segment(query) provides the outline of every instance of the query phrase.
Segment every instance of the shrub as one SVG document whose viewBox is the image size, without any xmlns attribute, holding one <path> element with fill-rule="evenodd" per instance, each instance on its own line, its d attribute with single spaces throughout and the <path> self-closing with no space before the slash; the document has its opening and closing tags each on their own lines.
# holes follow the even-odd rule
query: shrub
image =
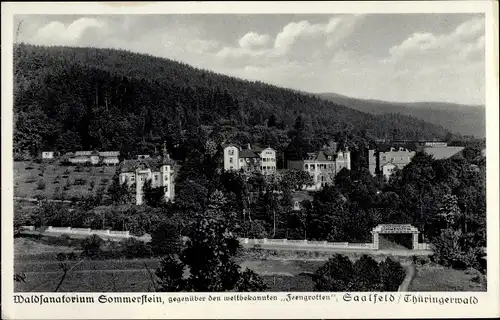
<svg viewBox="0 0 500 320">
<path fill-rule="evenodd" d="M 379 266 L 377 262 L 371 257 L 366 255 L 362 255 L 354 264 L 354 271 L 355 273 L 354 286 L 352 289 L 356 291 L 379 291 L 380 287 L 380 279 L 381 279 Z"/>
<path fill-rule="evenodd" d="M 93 259 L 99 258 L 102 256 L 102 252 L 101 248 L 102 240 L 99 236 L 94 234 L 94 235 L 88 237 L 83 240 L 81 246 L 83 251 L 82 254 L 84 256 Z"/>
<path fill-rule="evenodd" d="M 46 186 L 45 181 L 43 180 L 39 180 L 37 184 L 37 189 L 40 190 L 45 190 Z"/>
<path fill-rule="evenodd" d="M 381 286 L 382 291 L 397 291 L 399 287 L 405 278 L 406 274 L 404 267 L 398 262 L 389 257 L 387 257 L 385 261 L 380 262 L 379 266 L 380 270 L 380 274 Z"/>
<path fill-rule="evenodd" d="M 122 249 L 123 255 L 127 258 L 141 258 L 150 257 L 152 252 L 151 247 L 147 244 L 142 241 L 138 240 L 134 238 L 129 238 L 122 241 L 121 242 Z"/>
<path fill-rule="evenodd" d="M 336 254 L 328 260 L 324 265 L 317 269 L 314 274 L 315 288 L 316 291 L 330 291 L 334 292 L 339 291 L 350 291 L 354 273 L 353 265 L 349 258 L 343 255 Z"/>
<path fill-rule="evenodd" d="M 82 178 L 78 178 L 74 180 L 74 184 L 77 185 L 85 185 L 87 182 L 88 181 Z"/>
<path fill-rule="evenodd" d="M 68 253 L 66 257 L 68 261 L 69 260 L 76 260 L 77 258 L 77 256 L 75 252 L 71 252 L 69 253 Z"/>
<path fill-rule="evenodd" d="M 152 232 L 151 239 L 151 247 L 152 253 L 156 255 L 173 254 L 178 253 L 180 249 L 180 239 L 177 226 L 176 224 L 166 222 L 161 224 Z"/>
</svg>

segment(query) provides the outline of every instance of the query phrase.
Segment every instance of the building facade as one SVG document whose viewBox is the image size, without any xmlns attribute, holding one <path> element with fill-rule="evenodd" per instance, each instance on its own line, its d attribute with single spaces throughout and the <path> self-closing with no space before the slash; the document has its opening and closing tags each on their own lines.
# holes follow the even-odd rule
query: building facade
<svg viewBox="0 0 500 320">
<path fill-rule="evenodd" d="M 53 159 L 54 157 L 54 151 L 42 151 L 42 159 Z"/>
<path fill-rule="evenodd" d="M 147 181 L 151 181 L 151 188 L 164 188 L 164 198 L 166 202 L 173 201 L 175 193 L 174 186 L 175 176 L 174 163 L 170 158 L 164 144 L 164 148 L 162 156 L 158 158 L 149 158 L 133 160 L 125 160 L 120 163 L 119 169 L 119 180 L 121 184 L 125 184 L 129 187 L 134 187 L 136 204 L 141 206 L 144 202 L 144 186 Z"/>
<path fill-rule="evenodd" d="M 408 164 L 410 163 L 417 150 L 418 146 L 415 144 L 408 143 L 404 144 L 380 144 L 375 148 L 368 149 L 368 164 L 370 173 L 374 176 L 381 175 L 387 178 L 396 170 L 404 168 Z"/>
<path fill-rule="evenodd" d="M 346 146 L 343 148 L 339 148 L 337 143 L 331 142 L 330 144 L 325 146 L 320 150 L 316 152 L 308 153 L 307 159 L 301 160 L 292 160 L 287 162 L 288 166 L 288 169 L 302 170 L 308 172 L 312 177 L 313 181 L 313 185 L 305 188 L 305 190 L 313 191 L 320 190 L 324 185 L 333 183 L 334 179 L 338 172 L 343 169 L 351 170 L 351 165 L 350 152 Z"/>
<path fill-rule="evenodd" d="M 228 144 L 223 147 L 224 149 L 224 170 L 228 171 L 235 170 L 237 171 L 241 170 L 245 172 L 253 172 L 258 171 L 264 174 L 272 174 L 276 172 L 276 150 L 269 147 L 265 148 L 252 148 L 249 144 L 245 150 L 235 144 Z"/>
<path fill-rule="evenodd" d="M 76 164 L 89 164 L 96 165 L 100 164 L 109 165 L 118 165 L 120 161 L 119 160 L 120 151 L 107 151 L 99 152 L 95 150 L 93 151 L 77 151 L 73 154 L 74 153 L 68 153 L 67 155 L 69 163 Z"/>
<path fill-rule="evenodd" d="M 369 171 L 373 176 L 380 175 L 388 179 L 392 173 L 403 168 L 410 163 L 417 151 L 422 151 L 430 155 L 437 160 L 450 158 L 459 155 L 463 149 L 463 147 L 448 146 L 446 142 L 426 141 L 418 141 L 414 142 L 408 142 L 400 143 L 396 142 L 392 143 L 382 143 L 368 150 L 368 159 Z"/>
</svg>

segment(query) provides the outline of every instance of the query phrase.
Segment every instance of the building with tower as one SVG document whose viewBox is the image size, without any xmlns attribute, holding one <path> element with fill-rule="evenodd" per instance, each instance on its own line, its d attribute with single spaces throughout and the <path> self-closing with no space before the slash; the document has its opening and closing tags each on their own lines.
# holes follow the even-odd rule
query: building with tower
<svg viewBox="0 0 500 320">
<path fill-rule="evenodd" d="M 252 146 L 248 144 L 246 150 L 234 144 L 228 144 L 223 146 L 224 150 L 224 170 L 228 171 L 235 170 L 241 170 L 245 172 L 252 172 L 259 171 L 264 174 L 272 174 L 276 172 L 276 150 L 269 147 L 263 148 Z"/>
<path fill-rule="evenodd" d="M 129 187 L 134 188 L 135 192 L 136 204 L 140 205 L 144 203 L 144 186 L 147 181 L 151 181 L 152 188 L 163 188 L 165 201 L 173 201 L 175 193 L 174 187 L 175 175 L 174 161 L 170 157 L 166 147 L 166 143 L 164 143 L 162 153 L 159 157 L 142 157 L 135 160 L 125 160 L 121 162 L 118 168 L 119 172 L 119 180 L 121 184 L 125 184 Z"/>
<path fill-rule="evenodd" d="M 344 169 L 351 170 L 351 165 L 350 152 L 346 144 L 341 148 L 337 142 L 330 141 L 328 145 L 324 145 L 323 148 L 316 152 L 308 153 L 307 158 L 302 160 L 291 160 L 287 162 L 288 169 L 303 170 L 307 172 L 312 176 L 314 185 L 304 189 L 311 191 L 320 190 L 324 185 L 333 183 L 335 177 L 340 170 Z"/>
</svg>

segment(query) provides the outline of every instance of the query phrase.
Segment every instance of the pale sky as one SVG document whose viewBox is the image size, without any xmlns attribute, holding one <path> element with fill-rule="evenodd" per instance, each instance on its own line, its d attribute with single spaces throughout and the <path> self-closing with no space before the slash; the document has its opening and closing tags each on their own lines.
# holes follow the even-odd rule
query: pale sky
<svg viewBox="0 0 500 320">
<path fill-rule="evenodd" d="M 252 15 L 234 14 L 202 15 L 100 15 L 86 16 L 64 15 L 34 15 L 16 16 L 16 22 L 23 21 L 19 31 L 18 42 L 46 45 L 61 45 L 124 49 L 185 62 L 194 66 L 245 79 L 262 81 L 284 87 L 311 92 L 330 92 L 353 97 L 391 101 L 438 101 L 468 104 L 485 104 L 485 29 L 484 14 L 424 14 L 312 15 L 258 14 Z"/>
</svg>

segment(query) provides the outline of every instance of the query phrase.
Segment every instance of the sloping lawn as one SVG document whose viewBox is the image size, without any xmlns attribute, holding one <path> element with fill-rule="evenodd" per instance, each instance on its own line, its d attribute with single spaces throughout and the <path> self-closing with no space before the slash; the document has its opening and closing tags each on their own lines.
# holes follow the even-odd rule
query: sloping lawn
<svg viewBox="0 0 500 320">
<path fill-rule="evenodd" d="M 477 275 L 477 271 L 460 270 L 456 270 L 439 266 L 426 266 L 417 266 L 417 274 L 409 286 L 408 291 L 430 291 L 434 292 L 441 291 L 445 292 L 448 291 L 486 291 L 486 286 L 480 283 L 479 277 Z"/>
</svg>

